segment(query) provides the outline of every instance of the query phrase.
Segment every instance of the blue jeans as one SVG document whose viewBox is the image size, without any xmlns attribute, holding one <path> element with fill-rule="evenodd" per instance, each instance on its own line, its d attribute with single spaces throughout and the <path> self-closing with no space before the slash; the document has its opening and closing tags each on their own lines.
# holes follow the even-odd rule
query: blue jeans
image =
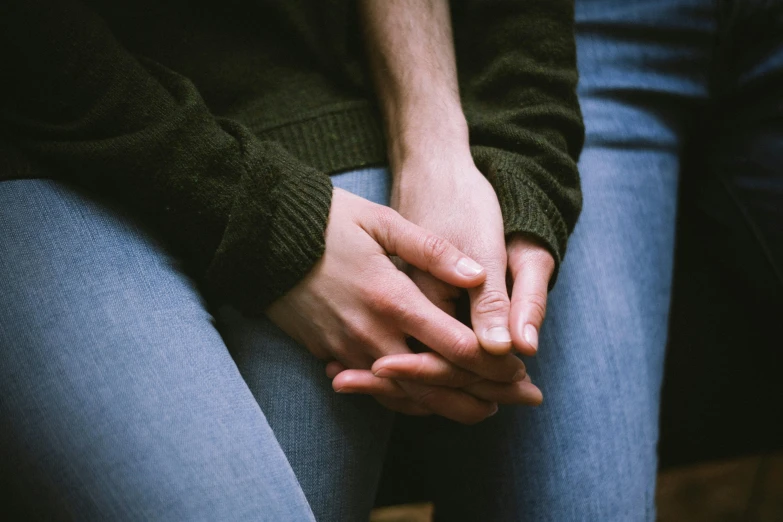
<svg viewBox="0 0 783 522">
<path fill-rule="evenodd" d="M 394 481 L 426 490 L 423 497 L 435 499 L 437 520 L 626 521 L 653 520 L 657 454 L 659 397 L 667 332 L 678 187 L 684 149 L 696 133 L 711 143 L 708 171 L 689 173 L 702 193 L 697 203 L 710 213 L 722 213 L 710 197 L 714 190 L 729 190 L 773 262 L 783 268 L 783 23 L 783 2 L 691 0 L 576 0 L 577 44 L 580 74 L 579 94 L 586 125 L 586 141 L 580 164 L 585 206 L 569 245 L 558 283 L 551 295 L 538 355 L 527 367 L 546 398 L 538 409 L 502 408 L 497 415 L 470 429 L 437 420 L 398 419 L 386 467 L 393 467 Z M 396 483 L 384 483 L 390 491 Z"/>
<path fill-rule="evenodd" d="M 543 390 L 546 402 L 538 409 L 507 407 L 478 426 L 466 427 L 438 419 L 396 418 L 366 397 L 338 396 L 332 392 L 322 364 L 266 320 L 247 320 L 228 307 L 205 303 L 196 285 L 183 273 L 178 258 L 122 209 L 82 191 L 53 181 L 13 181 L 0 183 L 0 481 L 18 503 L 44 517 L 70 514 L 76 519 L 246 520 L 366 520 L 386 461 L 385 476 L 428 486 L 428 497 L 436 500 L 436 516 L 443 520 L 620 521 L 653 520 L 659 392 L 670 295 L 676 198 L 682 148 L 701 109 L 715 96 L 712 64 L 725 15 L 712 0 L 577 0 L 580 95 L 587 127 L 587 142 L 580 164 L 586 205 L 552 296 L 537 358 L 527 362 L 534 380 Z M 735 92 L 781 76 L 783 57 L 779 40 L 762 40 L 770 49 L 750 51 L 734 78 Z M 383 168 L 336 175 L 334 184 L 378 202 L 388 202 L 388 174 Z M 748 182 L 729 176 L 744 190 L 781 185 Z"/>
<path fill-rule="evenodd" d="M 368 397 L 336 395 L 320 361 L 265 319 L 248 320 L 229 307 L 210 308 L 171 252 L 124 210 L 73 187 L 51 180 L 17 180 L 0 183 L 0 482 L 7 501 L 44 519 L 72 517 L 77 520 L 254 520 L 285 521 L 314 520 L 310 505 L 319 520 L 364 520 L 372 506 L 392 416 Z M 335 185 L 375 200 L 386 200 L 386 171 L 378 169 L 335 176 Z"/>
</svg>

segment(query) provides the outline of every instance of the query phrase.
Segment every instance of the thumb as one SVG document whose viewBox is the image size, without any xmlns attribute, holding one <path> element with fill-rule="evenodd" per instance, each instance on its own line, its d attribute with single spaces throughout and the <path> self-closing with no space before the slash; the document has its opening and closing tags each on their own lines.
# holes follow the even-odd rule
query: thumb
<svg viewBox="0 0 783 522">
<path fill-rule="evenodd" d="M 538 337 L 546 312 L 548 284 L 554 270 L 554 260 L 551 254 L 544 248 L 535 243 L 521 239 L 510 242 L 508 249 L 508 256 L 509 267 L 513 281 L 510 320 L 513 341 L 518 350 L 525 355 L 534 355 L 538 348 Z"/>
<path fill-rule="evenodd" d="M 481 265 L 459 250 L 448 241 L 408 221 L 388 207 L 380 207 L 375 217 L 362 225 L 374 240 L 390 255 L 396 255 L 409 264 L 424 271 L 449 284 L 463 288 L 470 288 L 482 283 L 486 275 L 485 270 Z"/>
</svg>

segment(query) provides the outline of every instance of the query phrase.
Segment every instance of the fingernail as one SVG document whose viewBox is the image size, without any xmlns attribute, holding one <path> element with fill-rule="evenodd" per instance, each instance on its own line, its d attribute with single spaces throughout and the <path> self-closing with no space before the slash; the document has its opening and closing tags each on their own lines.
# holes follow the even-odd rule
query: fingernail
<svg viewBox="0 0 783 522">
<path fill-rule="evenodd" d="M 513 378 L 513 382 L 519 382 L 524 380 L 526 376 L 527 375 L 525 370 L 518 370 L 514 376 Z"/>
<path fill-rule="evenodd" d="M 500 408 L 496 405 L 495 404 L 494 409 L 488 416 L 489 417 L 493 416 L 498 413 L 499 409 Z"/>
<path fill-rule="evenodd" d="M 394 372 L 386 368 L 381 368 L 374 372 L 374 376 L 382 378 L 391 377 L 392 377 Z"/>
<path fill-rule="evenodd" d="M 471 259 L 467 258 L 462 258 L 457 262 L 456 269 L 461 275 L 470 277 L 475 276 L 481 273 L 483 269 L 483 267 Z"/>
<path fill-rule="evenodd" d="M 498 326 L 487 329 L 485 332 L 486 339 L 496 342 L 511 342 L 511 337 L 508 328 L 501 326 Z"/>
<path fill-rule="evenodd" d="M 527 324 L 524 328 L 524 337 L 526 342 L 533 347 L 534 351 L 538 349 L 538 332 L 536 328 L 531 324 Z"/>
</svg>

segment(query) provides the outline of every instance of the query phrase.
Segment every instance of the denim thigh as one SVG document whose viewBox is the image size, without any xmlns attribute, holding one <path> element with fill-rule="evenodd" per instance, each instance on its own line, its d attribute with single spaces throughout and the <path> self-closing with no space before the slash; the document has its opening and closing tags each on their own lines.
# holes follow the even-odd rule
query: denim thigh
<svg viewBox="0 0 783 522">
<path fill-rule="evenodd" d="M 229 307 L 221 307 L 217 313 L 220 330 L 244 378 L 255 396 L 287 457 L 312 508 L 317 520 L 346 522 L 367 520 L 373 505 L 394 414 L 383 408 L 369 396 L 341 395 L 334 392 L 325 373 L 325 362 L 318 359 L 265 318 L 248 319 Z M 335 186 L 380 204 L 389 204 L 389 171 L 384 168 L 369 168 L 333 175 L 332 180 Z"/>
<path fill-rule="evenodd" d="M 183 273 L 176 258 L 126 214 L 77 189 L 53 180 L 17 180 L 0 183 L 0 480 L 5 510 L 12 506 L 24 511 L 23 519 L 132 520 L 313 520 L 312 513 L 280 446 L 229 353 L 193 283 Z"/>
<path fill-rule="evenodd" d="M 436 519 L 447 521 L 654 521 L 654 493 L 656 476 L 659 398 L 670 301 L 677 192 L 681 146 L 690 121 L 708 96 L 708 70 L 716 33 L 712 0 L 577 0 L 577 43 L 580 73 L 579 93 L 586 124 L 586 144 L 580 163 L 585 208 L 572 236 L 556 289 L 551 293 L 538 356 L 527 361 L 531 376 L 544 393 L 544 404 L 538 408 L 502 407 L 497 415 L 471 428 L 433 420 L 426 431 L 417 431 L 428 439 L 419 457 L 428 460 L 427 481 L 434 488 Z"/>
</svg>

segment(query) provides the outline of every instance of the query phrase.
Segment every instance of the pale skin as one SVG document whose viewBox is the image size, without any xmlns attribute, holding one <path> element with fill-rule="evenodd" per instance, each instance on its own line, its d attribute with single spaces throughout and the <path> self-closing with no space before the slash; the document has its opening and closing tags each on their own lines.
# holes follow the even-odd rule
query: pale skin
<svg viewBox="0 0 783 522">
<path fill-rule="evenodd" d="M 487 271 L 445 240 L 406 220 L 393 210 L 336 189 L 326 235 L 326 252 L 305 279 L 268 309 L 269 318 L 319 358 L 333 359 L 348 368 L 369 370 L 374 362 L 387 355 L 411 355 L 404 338 L 408 335 L 418 338 L 452 365 L 477 374 L 489 381 L 472 393 L 445 386 L 434 386 L 418 382 L 399 383 L 409 399 L 401 398 L 384 388 L 377 393 L 384 404 L 394 409 L 416 413 L 433 412 L 464 423 L 478 422 L 495 411 L 498 399 L 527 403 L 535 402 L 537 389 L 527 381 L 524 364 L 511 354 L 491 355 L 481 348 L 473 331 L 431 303 L 408 277 L 395 266 L 388 255 L 395 255 L 421 270 L 458 287 L 472 287 L 483 283 Z"/>
<path fill-rule="evenodd" d="M 323 258 L 303 281 L 269 308 L 269 317 L 318 357 L 335 360 L 326 367 L 337 392 L 370 394 L 390 409 L 416 415 L 438 414 L 463 423 L 475 423 L 497 412 L 497 403 L 538 405 L 543 398 L 512 349 L 526 355 L 535 355 L 539 330 L 544 319 L 548 283 L 555 265 L 549 251 L 522 235 L 505 237 L 501 212 L 494 189 L 474 165 L 469 149 L 467 124 L 461 109 L 447 0 L 361 0 L 360 10 L 366 34 L 368 57 L 385 120 L 390 166 L 393 177 L 391 210 L 335 189 Z M 454 318 L 456 297 L 467 290 L 473 331 Z M 405 343 L 406 336 L 413 336 L 433 351 L 414 354 Z M 389 255 L 397 255 L 410 266 L 402 273 L 390 260 Z M 513 282 L 509 299 L 507 273 Z"/>
</svg>

